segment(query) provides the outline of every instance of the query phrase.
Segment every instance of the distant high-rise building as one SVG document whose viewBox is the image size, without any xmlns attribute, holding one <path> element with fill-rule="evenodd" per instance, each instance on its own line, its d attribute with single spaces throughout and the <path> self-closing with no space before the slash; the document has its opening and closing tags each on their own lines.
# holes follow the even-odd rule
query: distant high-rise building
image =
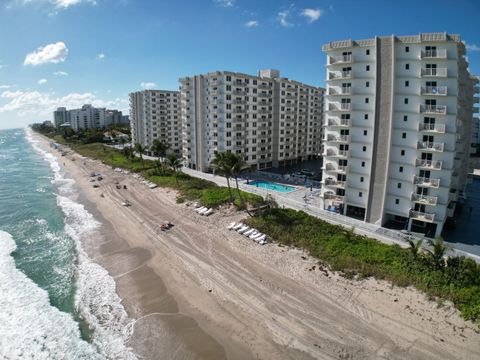
<svg viewBox="0 0 480 360">
<path fill-rule="evenodd" d="M 111 125 L 117 125 L 128 124 L 129 120 L 128 116 L 123 116 L 122 111 L 116 110 L 106 110 L 105 115 L 105 126 L 107 127 Z"/>
<path fill-rule="evenodd" d="M 459 36 L 442 33 L 430 33 L 411 36 L 388 36 L 359 41 L 349 40 L 331 42 L 322 47 L 327 54 L 327 98 L 322 189 L 325 208 L 378 225 L 400 227 L 433 236 L 440 235 L 446 218 L 453 215 L 456 200 L 465 187 L 470 161 L 473 117 L 474 93 L 478 93 L 477 80 L 469 73 L 465 47 Z"/>
<path fill-rule="evenodd" d="M 102 128 L 106 127 L 106 108 L 96 108 L 89 104 L 85 104 L 87 105 L 83 105 L 81 109 L 77 109 L 69 110 L 69 114 L 71 127 L 75 130 L 83 129 Z"/>
<path fill-rule="evenodd" d="M 279 70 L 260 70 L 259 76 L 223 71 L 219 71 L 180 79 L 181 87 L 181 97 L 183 148 L 183 156 L 188 167 L 206 172 L 217 152 L 228 151 L 240 154 L 250 166 L 256 169 L 263 169 L 286 166 L 317 157 L 321 152 L 321 128 L 324 89 L 280 77 Z"/>
<path fill-rule="evenodd" d="M 69 114 L 65 107 L 60 107 L 55 111 L 54 112 L 54 126 L 57 128 L 64 124 L 70 124 L 70 119 Z"/>
<path fill-rule="evenodd" d="M 139 143 L 148 148 L 152 145 L 154 140 L 157 139 L 165 144 L 169 146 L 169 150 L 181 157 L 182 141 L 180 110 L 180 99 L 178 91 L 158 90 L 143 90 L 145 91 L 134 92 L 129 95 L 130 99 L 130 123 L 133 143 Z"/>
</svg>

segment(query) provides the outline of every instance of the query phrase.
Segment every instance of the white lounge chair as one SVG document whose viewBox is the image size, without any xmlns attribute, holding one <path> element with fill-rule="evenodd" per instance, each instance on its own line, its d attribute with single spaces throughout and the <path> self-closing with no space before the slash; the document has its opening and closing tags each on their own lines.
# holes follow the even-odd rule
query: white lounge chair
<svg viewBox="0 0 480 360">
<path fill-rule="evenodd" d="M 198 212 L 200 215 L 204 215 L 206 212 L 210 210 L 209 208 L 205 208 L 205 209 Z"/>
<path fill-rule="evenodd" d="M 258 238 L 259 238 L 264 235 L 264 234 L 260 232 L 255 236 L 250 238 L 253 240 L 257 242 L 258 242 Z"/>
<path fill-rule="evenodd" d="M 264 245 L 268 242 L 265 240 L 261 241 L 259 243 L 260 245 Z"/>
<path fill-rule="evenodd" d="M 261 234 L 260 232 L 256 231 L 252 233 L 249 237 L 251 239 L 252 239 L 259 235 L 260 234 Z"/>
<path fill-rule="evenodd" d="M 256 229 L 252 228 L 249 230 L 248 230 L 242 234 L 248 237 L 249 235 L 253 234 L 253 232 L 257 231 Z"/>
<path fill-rule="evenodd" d="M 259 237 L 255 238 L 255 241 L 261 244 L 263 244 L 263 241 L 264 243 L 267 237 L 265 234 L 263 234 Z"/>
<path fill-rule="evenodd" d="M 208 208 L 201 206 L 203 207 L 197 208 L 194 210 L 199 213 L 202 211 L 208 210 L 206 209 Z"/>
<path fill-rule="evenodd" d="M 227 227 L 227 229 L 231 230 L 236 224 L 236 222 L 234 222 L 230 223 Z"/>
<path fill-rule="evenodd" d="M 236 231 L 241 234 L 249 229 L 249 226 L 245 226 L 247 225 L 244 226 L 238 230 Z"/>
<path fill-rule="evenodd" d="M 213 214 L 213 208 L 208 209 L 206 212 L 201 213 L 203 214 L 201 215 L 207 216 L 211 214 L 212 212 Z"/>
<path fill-rule="evenodd" d="M 237 224 L 237 225 L 233 227 L 233 230 L 237 230 L 244 226 L 244 224 L 242 223 L 241 223 Z"/>
</svg>

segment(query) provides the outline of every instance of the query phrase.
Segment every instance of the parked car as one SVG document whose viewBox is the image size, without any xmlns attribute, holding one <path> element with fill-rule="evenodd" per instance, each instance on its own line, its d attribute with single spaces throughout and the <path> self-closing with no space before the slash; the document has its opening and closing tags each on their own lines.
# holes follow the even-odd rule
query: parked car
<svg viewBox="0 0 480 360">
<path fill-rule="evenodd" d="M 306 178 L 306 175 L 305 175 L 300 172 L 296 172 L 291 174 L 292 177 L 301 178 Z"/>
</svg>

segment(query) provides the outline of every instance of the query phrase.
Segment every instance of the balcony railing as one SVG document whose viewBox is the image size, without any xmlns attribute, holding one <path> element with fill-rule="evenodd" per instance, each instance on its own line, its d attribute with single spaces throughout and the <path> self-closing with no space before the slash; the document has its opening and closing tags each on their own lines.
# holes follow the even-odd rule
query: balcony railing
<svg viewBox="0 0 480 360">
<path fill-rule="evenodd" d="M 352 77 L 352 71 L 342 71 L 340 72 L 330 72 L 329 75 L 328 79 L 330 80 L 334 80 L 351 79 Z"/>
<path fill-rule="evenodd" d="M 328 111 L 350 111 L 351 109 L 351 103 L 329 103 Z"/>
<path fill-rule="evenodd" d="M 419 185 L 429 187 L 438 188 L 440 185 L 440 179 L 429 178 L 414 176 L 414 181 L 413 181 L 415 185 Z"/>
<path fill-rule="evenodd" d="M 424 123 L 420 123 L 419 126 L 419 131 L 428 132 L 434 132 L 441 133 L 445 133 L 445 124 L 436 124 Z"/>
<path fill-rule="evenodd" d="M 352 62 L 352 56 L 351 54 L 349 55 L 331 56 L 329 58 L 329 64 L 349 63 Z"/>
<path fill-rule="evenodd" d="M 422 105 L 424 104 L 420 105 L 420 112 L 423 113 L 428 114 L 445 115 L 447 112 L 447 106 L 445 105 Z"/>
<path fill-rule="evenodd" d="M 442 161 L 437 161 L 421 159 L 416 159 L 415 162 L 415 166 L 417 167 L 429 169 L 434 170 L 441 170 L 442 168 Z"/>
<path fill-rule="evenodd" d="M 426 213 L 420 212 L 410 209 L 409 213 L 409 217 L 414 219 L 426 222 L 433 222 L 435 217 L 435 214 L 433 213 Z"/>
<path fill-rule="evenodd" d="M 424 59 L 433 59 L 431 58 L 440 59 L 446 59 L 447 57 L 447 50 L 445 49 L 439 49 L 435 50 L 423 50 L 421 53 L 421 58 Z"/>
<path fill-rule="evenodd" d="M 421 89 L 421 95 L 439 95 L 446 96 L 447 94 L 447 87 L 445 86 L 422 86 Z"/>
<path fill-rule="evenodd" d="M 479 94 L 480 92 L 480 88 L 476 86 L 474 88 L 474 94 Z"/>
<path fill-rule="evenodd" d="M 327 137 L 327 141 L 332 142 L 349 142 L 349 135 L 338 135 L 328 134 Z"/>
<path fill-rule="evenodd" d="M 430 142 L 418 142 L 417 145 L 417 149 L 420 150 L 432 151 L 443 152 L 444 148 L 444 143 Z"/>
<path fill-rule="evenodd" d="M 327 94 L 335 96 L 336 95 L 351 95 L 353 94 L 352 89 L 351 87 L 343 87 L 339 88 L 331 87 L 329 89 L 329 93 Z"/>
<path fill-rule="evenodd" d="M 325 184 L 326 186 L 339 187 L 344 188 L 345 186 L 346 181 L 342 181 L 330 178 L 326 178 L 328 179 L 325 179 Z"/>
<path fill-rule="evenodd" d="M 413 193 L 412 192 L 411 199 L 412 201 L 418 203 L 427 205 L 431 206 L 435 206 L 437 203 L 438 197 L 433 196 L 429 196 Z"/>
<path fill-rule="evenodd" d="M 344 203 L 344 196 L 342 196 L 334 194 L 329 193 L 325 193 L 324 195 L 324 199 L 327 200 L 331 200 Z"/>
<path fill-rule="evenodd" d="M 421 76 L 428 77 L 447 77 L 447 73 L 448 74 L 447 68 L 422 68 L 421 71 Z"/>
<path fill-rule="evenodd" d="M 331 157 L 347 157 L 348 155 L 348 154 L 347 150 L 340 150 L 336 151 L 332 149 L 327 149 L 327 151 L 323 153 L 324 156 Z"/>
<path fill-rule="evenodd" d="M 337 119 L 339 120 L 332 119 L 328 119 L 328 126 L 335 127 L 349 127 L 350 125 L 350 120 L 348 119 Z"/>
</svg>

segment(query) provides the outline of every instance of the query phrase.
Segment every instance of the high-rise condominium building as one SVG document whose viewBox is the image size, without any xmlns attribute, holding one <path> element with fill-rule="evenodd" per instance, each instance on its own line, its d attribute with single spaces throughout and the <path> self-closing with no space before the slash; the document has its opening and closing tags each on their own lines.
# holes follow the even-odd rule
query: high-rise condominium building
<svg viewBox="0 0 480 360">
<path fill-rule="evenodd" d="M 217 152 L 229 151 L 241 154 L 249 165 L 256 169 L 264 169 L 284 166 L 314 158 L 321 153 L 321 125 L 324 89 L 308 85 L 281 77 L 278 70 L 261 70 L 257 76 L 224 71 L 219 71 L 180 79 L 181 87 L 181 108 L 183 139 L 183 156 L 188 167 L 206 172 Z"/>
<path fill-rule="evenodd" d="M 465 47 L 459 36 L 442 33 L 432 33 L 410 36 L 390 36 L 358 41 L 349 40 L 332 42 L 322 47 L 327 54 L 327 106 L 325 124 L 324 160 L 322 192 L 325 208 L 378 225 L 403 227 L 432 236 L 439 235 L 447 217 L 452 216 L 458 195 L 465 187 L 471 150 L 472 116 L 477 80 L 469 73 L 465 55 Z"/>
<path fill-rule="evenodd" d="M 181 156 L 182 140 L 180 110 L 180 94 L 178 91 L 156 90 L 145 90 L 130 94 L 130 120 L 133 143 L 139 143 L 146 147 L 151 147 L 155 138 L 168 145 L 170 150 Z"/>
<path fill-rule="evenodd" d="M 65 107 L 60 107 L 55 111 L 54 112 L 54 124 L 56 128 L 58 128 L 62 125 L 66 124 L 70 124 L 70 118 L 69 113 L 66 109 Z"/>
<path fill-rule="evenodd" d="M 89 104 L 84 104 L 81 109 L 75 109 L 69 110 L 70 126 L 75 130 L 85 129 L 102 128 L 106 126 L 105 120 L 106 110 L 105 108 L 96 108 Z"/>
</svg>

